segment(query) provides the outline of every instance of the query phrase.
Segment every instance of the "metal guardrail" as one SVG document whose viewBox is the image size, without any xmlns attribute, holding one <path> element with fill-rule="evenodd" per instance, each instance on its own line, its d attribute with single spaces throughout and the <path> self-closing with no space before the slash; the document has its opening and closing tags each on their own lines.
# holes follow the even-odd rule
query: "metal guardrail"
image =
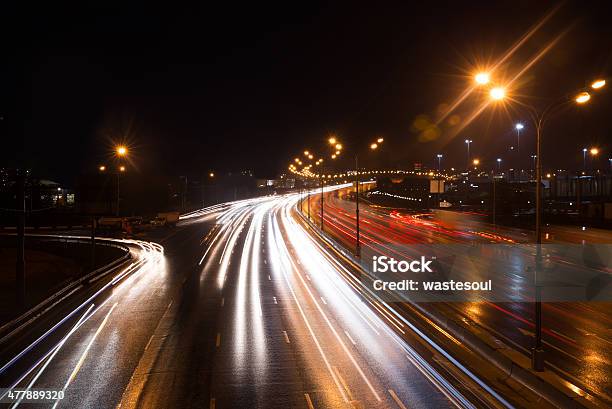
<svg viewBox="0 0 612 409">
<path fill-rule="evenodd" d="M 109 247 L 113 247 L 124 251 L 124 255 L 90 272 L 74 281 L 70 281 L 67 285 L 13 320 L 0 326 L 0 345 L 5 343 L 75 292 L 82 285 L 90 281 L 94 281 L 103 277 L 112 271 L 119 265 L 131 259 L 130 249 L 127 245 L 119 244 L 110 240 L 96 239 L 96 245 L 101 245 Z M 27 237 L 34 237 L 46 241 L 64 243 L 68 243 L 91 244 L 91 239 L 48 235 L 33 235 Z"/>
</svg>

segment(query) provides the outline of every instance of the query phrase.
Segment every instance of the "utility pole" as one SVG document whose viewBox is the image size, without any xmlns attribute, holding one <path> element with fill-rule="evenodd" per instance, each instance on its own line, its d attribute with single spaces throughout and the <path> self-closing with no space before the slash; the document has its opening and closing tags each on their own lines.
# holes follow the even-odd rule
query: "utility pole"
<svg viewBox="0 0 612 409">
<path fill-rule="evenodd" d="M 321 230 L 323 233 L 324 229 L 324 217 L 323 219 L 324 213 L 324 205 L 323 190 L 324 192 L 323 185 L 323 178 L 321 178 L 320 181 L 321 196 L 320 201 L 320 207 L 321 207 L 320 211 L 320 215 L 321 221 L 320 219 Z"/>
<path fill-rule="evenodd" d="M 355 252 L 357 257 L 360 257 L 361 254 L 360 249 L 360 226 L 359 203 L 359 183 L 358 160 L 358 156 L 359 155 L 355 154 L 355 188 L 356 196 L 355 200 L 356 206 L 356 250 Z"/>
<path fill-rule="evenodd" d="M 92 217 L 91 226 L 91 264 L 92 270 L 94 269 L 95 265 L 95 239 L 96 227 L 97 221 L 95 216 Z"/>
<path fill-rule="evenodd" d="M 17 202 L 17 250 L 16 273 L 16 285 L 15 292 L 17 304 L 19 309 L 24 309 L 26 305 L 25 298 L 25 170 L 21 169 L 17 176 L 17 190 L 16 194 Z"/>
<path fill-rule="evenodd" d="M 310 211 L 310 186 L 307 186 L 307 210 L 308 218 L 309 222 L 311 220 Z"/>
</svg>

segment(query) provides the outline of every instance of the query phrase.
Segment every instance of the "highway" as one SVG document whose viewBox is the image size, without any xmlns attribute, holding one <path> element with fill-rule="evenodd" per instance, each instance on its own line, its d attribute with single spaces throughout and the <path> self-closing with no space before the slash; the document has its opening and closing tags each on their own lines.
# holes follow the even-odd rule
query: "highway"
<svg viewBox="0 0 612 409">
<path fill-rule="evenodd" d="M 184 216 L 180 227 L 160 239 L 161 245 L 129 240 L 135 260 L 94 293 L 82 296 L 66 308 L 62 326 L 1 365 L 2 386 L 64 390 L 64 399 L 28 407 L 116 407 L 303 408 L 354 407 L 422 408 L 467 407 L 513 407 L 512 401 L 536 405 L 538 400 L 520 396 L 515 392 L 489 386 L 433 342 L 409 330 L 409 324 L 396 316 L 383 304 L 366 299 L 339 262 L 308 233 L 309 227 L 295 215 L 296 194 L 255 199 L 216 206 Z M 15 402 L 10 407 L 21 407 L 24 402 Z"/>
<path fill-rule="evenodd" d="M 373 255 L 392 255 L 399 259 L 410 259 L 422 253 L 424 248 L 434 249 L 448 256 L 459 257 L 461 252 L 467 252 L 466 244 L 496 245 L 494 251 L 479 255 L 479 260 L 465 267 L 462 272 L 468 276 L 477 276 L 494 265 L 497 269 L 496 282 L 504 294 L 526 294 L 533 293 L 533 286 L 524 272 L 534 265 L 534 247 L 529 242 L 531 233 L 517 229 L 496 227 L 480 223 L 477 230 L 433 220 L 430 216 L 365 204 L 361 208 L 361 232 L 362 260 L 371 260 Z M 612 404 L 609 375 L 612 371 L 612 345 L 610 312 L 612 304 L 608 302 L 549 302 L 543 304 L 543 338 L 548 368 L 565 380 L 564 384 L 577 394 L 598 400 L 604 406 Z M 510 347 L 518 353 L 514 356 L 526 363 L 534 340 L 534 316 L 533 303 L 526 301 L 531 295 L 514 302 L 511 298 L 496 302 L 482 300 L 475 302 L 441 302 L 419 303 L 421 307 L 442 317 L 450 319 L 482 337 L 489 337 Z M 355 247 L 355 207 L 346 190 L 326 193 L 324 211 L 324 227 L 327 233 L 350 250 Z M 553 226 L 544 230 L 547 243 L 569 243 L 581 245 L 588 243 L 612 243 L 610 232 Z M 586 269 L 558 253 L 555 274 L 584 274 L 588 269 L 600 288 L 609 287 L 611 272 L 609 264 Z M 320 225 L 319 196 L 312 196 L 310 213 L 314 224 Z M 396 308 L 401 311 L 407 304 L 396 303 Z"/>
</svg>

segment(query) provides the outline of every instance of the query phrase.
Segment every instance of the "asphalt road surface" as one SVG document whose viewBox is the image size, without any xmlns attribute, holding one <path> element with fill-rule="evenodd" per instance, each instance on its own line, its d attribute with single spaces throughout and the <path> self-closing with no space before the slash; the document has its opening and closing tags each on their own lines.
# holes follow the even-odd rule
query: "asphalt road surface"
<svg viewBox="0 0 612 409">
<path fill-rule="evenodd" d="M 453 249 L 458 252 L 465 251 L 465 243 L 495 244 L 495 251 L 480 256 L 480 265 L 473 264 L 464 272 L 469 275 L 494 263 L 507 266 L 503 276 L 495 277 L 496 285 L 503 286 L 504 293 L 526 293 L 533 290 L 533 286 L 522 272 L 533 267 L 535 247 L 530 243 L 532 232 L 477 223 L 469 227 L 462 224 L 445 223 L 423 214 L 417 214 L 361 203 L 361 234 L 362 260 L 369 260 L 374 255 L 391 255 L 399 259 L 415 258 L 413 247 L 424 244 L 452 255 Z M 577 394 L 596 398 L 602 406 L 612 405 L 611 381 L 612 365 L 612 317 L 612 302 L 551 302 L 543 304 L 543 338 L 547 367 L 565 380 L 566 385 Z M 527 359 L 534 342 L 534 310 L 532 302 L 436 302 L 422 305 L 428 309 L 474 329 L 488 333 L 515 349 Z M 355 245 L 355 204 L 348 198 L 348 189 L 325 193 L 324 227 L 328 233 L 351 250 Z M 608 247 L 612 242 L 612 233 L 603 230 L 548 226 L 544 230 L 545 244 L 569 243 L 575 246 L 595 243 Z M 556 260 L 555 275 L 567 272 L 578 275 L 588 272 L 596 278 L 599 288 L 609 288 L 612 270 L 608 264 L 586 269 L 559 255 Z M 320 196 L 312 195 L 309 211 L 314 224 L 320 225 Z M 307 201 L 303 206 L 305 213 L 308 208 Z"/>
</svg>

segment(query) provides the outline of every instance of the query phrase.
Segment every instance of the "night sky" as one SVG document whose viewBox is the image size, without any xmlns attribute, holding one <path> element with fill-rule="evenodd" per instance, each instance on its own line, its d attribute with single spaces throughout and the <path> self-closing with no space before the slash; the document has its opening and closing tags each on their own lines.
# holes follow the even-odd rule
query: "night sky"
<svg viewBox="0 0 612 409">
<path fill-rule="evenodd" d="M 527 118 L 516 102 L 490 108 L 458 134 L 456 130 L 483 97 L 475 94 L 433 133 L 422 134 L 418 124 L 434 122 L 443 104 L 451 103 L 470 83 L 469 76 L 477 66 L 493 63 L 557 3 L 544 1 L 391 3 L 371 2 L 321 3 L 242 4 L 182 6 L 167 1 L 162 7 L 144 3 L 116 4 L 96 1 L 94 6 L 51 4 L 29 10 L 4 9 L 1 19 L 3 56 L 0 71 L 0 102 L 2 150 L 0 163 L 13 166 L 21 161 L 52 178 L 70 182 L 71 178 L 107 162 L 112 141 L 126 141 L 132 150 L 134 167 L 140 172 L 159 172 L 174 175 L 230 170 L 253 169 L 258 176 L 273 176 L 286 168 L 287 162 L 305 147 L 323 153 L 328 134 L 335 132 L 349 149 L 366 147 L 375 136 L 385 136 L 385 147 L 376 158 L 363 159 L 366 165 L 409 168 L 416 160 L 432 166 L 436 152 L 443 152 L 445 166 L 465 166 L 465 138 L 473 139 L 473 155 L 492 162 L 496 157 L 506 157 L 515 140 L 514 121 Z M 568 30 L 558 44 L 518 81 L 510 92 L 513 99 L 537 104 L 580 88 L 594 78 L 612 72 L 612 26 L 601 2 L 567 2 L 498 72 L 499 78 L 508 78 L 560 33 Z M 612 97 L 609 89 L 583 108 L 571 108 L 551 120 L 545 131 L 545 166 L 579 168 L 583 146 L 600 146 L 602 166 L 612 154 Z M 527 123 L 520 143 L 527 158 L 535 142 L 532 127 Z"/>
</svg>

